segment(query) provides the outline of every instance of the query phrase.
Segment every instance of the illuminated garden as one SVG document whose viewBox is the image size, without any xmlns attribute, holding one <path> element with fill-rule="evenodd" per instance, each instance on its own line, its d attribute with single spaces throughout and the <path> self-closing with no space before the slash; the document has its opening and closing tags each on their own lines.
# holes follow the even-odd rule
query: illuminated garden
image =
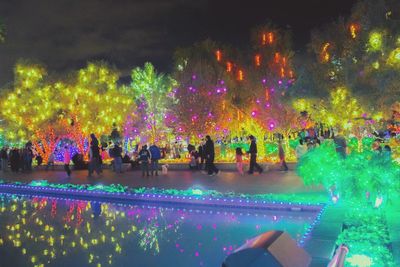
<svg viewBox="0 0 400 267">
<path fill-rule="evenodd" d="M 271 22 L 252 28 L 246 47 L 208 39 L 175 49 L 170 71 L 162 72 L 149 62 L 130 68 L 128 74 L 105 60 L 89 60 L 85 66 L 64 72 L 52 70 L 39 61 L 22 58 L 15 63 L 13 80 L 0 88 L 0 151 L 2 174 L 0 178 L 0 266 L 221 266 L 262 266 L 256 265 L 234 265 L 229 259 L 241 251 L 243 244 L 251 244 L 250 239 L 269 231 L 284 231 L 308 254 L 309 260 L 299 265 L 282 265 L 278 256 L 271 256 L 277 264 L 264 266 L 400 266 L 400 23 L 400 4 L 394 0 L 358 1 L 350 15 L 312 30 L 306 52 L 295 52 L 292 31 Z M 104 173 L 93 177 L 91 171 L 94 145 L 99 152 Z M 144 163 L 152 166 L 151 146 L 156 144 L 161 157 L 153 159 L 160 165 L 145 176 Z M 0 23 L 0 46 L 7 42 L 8 28 Z M 256 157 L 261 166 L 258 175 L 249 166 Z M 212 156 L 200 152 L 212 140 Z M 145 145 L 150 146 L 149 159 L 141 159 Z M 210 171 L 215 159 L 216 166 L 223 171 Z M 256 153 L 252 152 L 252 139 L 256 140 Z M 118 171 L 117 157 L 125 170 Z M 25 156 L 31 153 L 27 166 Z M 16 172 L 13 161 L 17 154 Z"/>
</svg>

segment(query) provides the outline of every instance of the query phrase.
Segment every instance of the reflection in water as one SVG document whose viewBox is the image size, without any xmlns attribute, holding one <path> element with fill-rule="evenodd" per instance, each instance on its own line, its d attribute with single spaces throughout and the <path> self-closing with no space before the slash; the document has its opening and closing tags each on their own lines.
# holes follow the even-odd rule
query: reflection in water
<svg viewBox="0 0 400 267">
<path fill-rule="evenodd" d="M 232 210 L 200 209 L 195 208 L 159 207 L 111 204 L 90 201 L 70 200 L 41 197 L 30 198 L 0 195 L 0 258 L 6 255 L 5 266 L 111 266 L 132 266 L 132 261 L 137 266 L 219 266 L 224 257 L 242 244 L 245 240 L 266 231 L 274 229 L 286 230 L 294 237 L 299 239 L 305 229 L 314 218 L 315 214 L 309 213 L 288 213 L 277 212 Z M 170 261 L 171 265 L 165 264 Z"/>
</svg>

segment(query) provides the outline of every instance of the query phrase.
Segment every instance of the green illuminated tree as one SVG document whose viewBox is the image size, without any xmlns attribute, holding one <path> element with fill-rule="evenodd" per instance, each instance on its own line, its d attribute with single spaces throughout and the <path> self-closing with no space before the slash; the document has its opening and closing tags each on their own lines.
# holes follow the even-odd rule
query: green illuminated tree
<svg viewBox="0 0 400 267">
<path fill-rule="evenodd" d="M 168 95 L 177 84 L 177 82 L 168 75 L 161 73 L 157 73 L 152 63 L 146 62 L 143 68 L 138 67 L 132 70 L 131 77 L 132 78 L 131 87 L 134 93 L 136 102 L 139 109 L 141 109 L 139 120 L 144 122 L 143 126 L 140 130 L 142 134 L 147 132 L 153 141 L 159 139 L 163 129 L 164 129 L 164 116 L 165 118 L 168 103 L 171 99 Z"/>
<path fill-rule="evenodd" d="M 310 47 L 314 54 L 313 71 L 310 73 L 315 81 L 318 88 L 325 91 L 327 96 L 331 88 L 342 86 L 349 88 L 354 95 L 363 102 L 373 111 L 383 111 L 387 115 L 390 110 L 390 106 L 395 100 L 394 96 L 400 94 L 400 84 L 397 78 L 400 70 L 400 41 L 399 37 L 397 11 L 400 7 L 400 2 L 388 0 L 365 0 L 357 3 L 353 9 L 351 15 L 346 19 L 342 18 L 313 32 Z"/>
</svg>

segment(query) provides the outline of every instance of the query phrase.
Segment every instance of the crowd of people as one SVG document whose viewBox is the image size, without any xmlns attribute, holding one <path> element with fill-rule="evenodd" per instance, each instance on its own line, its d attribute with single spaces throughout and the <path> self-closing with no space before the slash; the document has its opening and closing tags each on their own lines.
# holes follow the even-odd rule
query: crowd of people
<svg viewBox="0 0 400 267">
<path fill-rule="evenodd" d="M 13 172 L 17 172 L 21 171 L 24 172 L 28 172 L 32 171 L 32 166 L 34 155 L 30 144 L 27 144 L 23 149 L 3 147 L 0 152 L 1 166 L 2 171 L 5 172 L 9 171 L 9 169 Z M 40 156 L 35 158 L 37 159 L 39 165 L 43 162 Z"/>
<path fill-rule="evenodd" d="M 84 163 L 83 155 L 76 154 L 72 157 L 70 146 L 68 144 L 64 144 L 63 155 L 64 170 L 69 178 L 72 172 L 70 166 L 72 160 L 76 169 L 78 164 L 88 169 L 88 178 L 92 177 L 94 174 L 101 175 L 102 171 L 102 159 L 107 151 L 111 161 L 113 170 L 117 173 L 123 173 L 123 163 L 130 163 L 133 168 L 140 166 L 143 177 L 154 176 L 158 176 L 160 167 L 159 160 L 166 158 L 169 151 L 175 157 L 181 157 L 182 151 L 182 145 L 173 144 L 173 149 L 169 149 L 165 146 L 161 148 L 154 142 L 149 147 L 145 144 L 141 146 L 137 145 L 134 155 L 129 156 L 127 152 L 123 153 L 123 149 L 119 141 L 111 142 L 107 148 L 100 144 L 96 136 L 91 133 L 88 152 L 88 161 Z M 43 162 L 43 158 L 32 149 L 32 145 L 29 141 L 23 149 L 3 147 L 0 151 L 1 170 L 6 173 L 9 169 L 13 172 L 28 172 L 32 171 L 32 163 L 35 158 L 39 167 Z M 347 153 L 346 139 L 340 131 L 336 135 L 329 129 L 321 133 L 314 130 L 303 131 L 298 133 L 296 138 L 298 143 L 295 149 L 295 154 L 298 161 L 308 151 L 319 146 L 325 139 L 332 139 L 335 143 L 337 152 L 341 157 L 345 158 Z M 211 176 L 216 175 L 221 171 L 214 164 L 216 156 L 214 142 L 208 134 L 197 146 L 190 144 L 187 147 L 187 152 L 189 156 L 189 168 L 193 170 L 199 170 Z M 235 152 L 236 167 L 239 174 L 244 176 L 244 159 L 247 154 L 249 162 L 248 174 L 252 174 L 255 172 L 262 173 L 263 169 L 257 162 L 257 156 L 258 152 L 256 139 L 252 134 L 246 138 L 249 143 L 247 151 L 243 151 L 242 147 L 236 147 Z M 283 135 L 277 133 L 276 137 L 277 145 L 277 152 L 282 171 L 288 171 L 284 146 L 285 141 Z M 45 169 L 54 168 L 55 151 L 49 155 Z M 378 150 L 383 148 L 376 144 L 374 150 L 387 154 L 391 152 L 390 146 L 386 145 L 383 152 Z M 226 141 L 221 142 L 220 150 L 220 154 L 226 153 L 227 142 Z M 241 144 L 246 139 L 241 138 Z"/>
<path fill-rule="evenodd" d="M 190 155 L 190 161 L 189 165 L 190 169 L 195 170 L 204 170 L 208 175 L 212 176 L 217 174 L 221 171 L 217 168 L 214 163 L 215 157 L 215 151 L 214 142 L 208 134 L 200 144 L 197 149 L 194 145 L 188 144 L 188 152 Z M 263 171 L 262 167 L 257 163 L 257 147 L 256 140 L 254 136 L 250 135 L 248 138 L 250 142 L 250 146 L 249 151 L 246 151 L 250 158 L 250 163 L 248 174 L 253 174 L 255 170 L 261 174 Z M 244 174 L 243 165 L 243 158 L 244 154 L 241 147 L 236 147 L 236 157 L 235 155 L 237 170 L 242 176 Z M 224 147 L 225 146 L 221 145 L 221 154 L 224 153 Z"/>
</svg>

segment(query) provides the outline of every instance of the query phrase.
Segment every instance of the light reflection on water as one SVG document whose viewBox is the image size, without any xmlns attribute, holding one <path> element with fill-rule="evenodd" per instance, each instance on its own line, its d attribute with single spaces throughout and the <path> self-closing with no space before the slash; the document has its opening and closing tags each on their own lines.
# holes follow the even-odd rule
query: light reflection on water
<svg viewBox="0 0 400 267">
<path fill-rule="evenodd" d="M 299 239 L 317 214 L 308 212 L 288 212 L 192 207 L 125 205 L 76 200 L 63 200 L 46 197 L 12 197 L 0 194 L 0 266 L 141 266 L 145 267 L 170 266 L 220 266 L 223 259 L 250 238 L 269 230 L 285 230 L 294 238 Z"/>
</svg>

